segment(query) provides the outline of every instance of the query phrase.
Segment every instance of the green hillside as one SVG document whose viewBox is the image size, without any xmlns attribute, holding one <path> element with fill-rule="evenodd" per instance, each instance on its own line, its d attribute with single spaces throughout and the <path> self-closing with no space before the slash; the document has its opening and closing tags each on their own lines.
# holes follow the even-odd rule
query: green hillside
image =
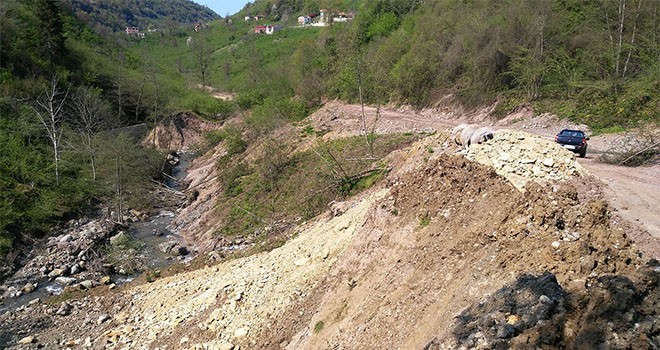
<svg viewBox="0 0 660 350">
<path fill-rule="evenodd" d="M 220 16 L 208 8 L 188 0 L 162 0 L 158 1 L 138 0 L 123 1 L 111 0 L 96 1 L 88 0 L 70 0 L 70 5 L 77 18 L 86 23 L 100 32 L 113 32 L 122 31 L 126 27 L 138 27 L 144 30 L 171 30 L 182 24 L 206 23 L 211 21 L 220 19 Z"/>
</svg>

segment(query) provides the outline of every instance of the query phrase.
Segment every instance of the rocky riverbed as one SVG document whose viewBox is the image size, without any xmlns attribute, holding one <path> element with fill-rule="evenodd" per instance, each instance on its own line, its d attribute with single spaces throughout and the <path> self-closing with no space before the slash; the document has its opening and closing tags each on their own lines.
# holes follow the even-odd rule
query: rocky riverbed
<svg viewBox="0 0 660 350">
<path fill-rule="evenodd" d="M 72 220 L 49 237 L 35 243 L 24 257 L 20 268 L 0 285 L 0 314 L 15 310 L 19 312 L 35 306 L 53 295 L 81 290 L 88 290 L 102 286 L 114 287 L 132 280 L 142 272 L 162 268 L 190 256 L 191 249 L 184 244 L 182 239 L 170 225 L 176 214 L 175 209 L 163 208 L 151 215 L 134 209 L 128 211 L 123 217 L 124 225 L 101 215 Z M 172 181 L 185 176 L 186 161 L 180 162 L 177 154 L 177 165 L 167 186 L 175 188 L 177 184 Z M 66 313 L 66 308 L 55 312 Z"/>
</svg>

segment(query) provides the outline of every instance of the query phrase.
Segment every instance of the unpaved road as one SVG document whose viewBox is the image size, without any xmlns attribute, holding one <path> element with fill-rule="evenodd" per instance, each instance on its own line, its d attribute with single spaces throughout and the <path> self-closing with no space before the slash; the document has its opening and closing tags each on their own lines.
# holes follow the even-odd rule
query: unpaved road
<svg viewBox="0 0 660 350">
<path fill-rule="evenodd" d="M 635 168 L 603 164 L 595 161 L 595 154 L 602 152 L 602 147 L 606 147 L 608 142 L 606 137 L 594 136 L 591 141 L 587 158 L 578 160 L 589 172 L 605 184 L 603 191 L 606 197 L 621 217 L 649 232 L 656 245 L 660 245 L 660 194 L 660 164 Z M 378 133 L 409 132 L 431 131 L 450 128 L 461 123 L 474 122 L 486 125 L 493 124 L 487 118 L 487 113 L 480 111 L 470 113 L 441 110 L 424 111 L 420 113 L 409 110 L 396 110 L 385 108 L 378 109 L 365 106 L 366 124 L 361 121 L 362 109 L 360 105 L 347 105 L 331 102 L 312 116 L 313 126 L 329 131 L 327 136 L 331 138 L 350 135 L 360 134 L 366 125 L 368 130 L 373 129 Z M 547 138 L 552 138 L 556 132 L 566 126 L 566 121 L 544 120 L 541 127 L 531 128 L 526 124 L 519 123 L 507 126 L 506 128 L 534 133 Z M 653 248 L 655 257 L 659 258 L 657 249 Z"/>
</svg>

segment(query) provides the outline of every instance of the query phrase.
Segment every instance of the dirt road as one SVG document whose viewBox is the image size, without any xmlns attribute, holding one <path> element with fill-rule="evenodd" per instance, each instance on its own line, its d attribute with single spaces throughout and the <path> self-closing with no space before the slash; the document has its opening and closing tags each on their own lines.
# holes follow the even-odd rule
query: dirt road
<svg viewBox="0 0 660 350">
<path fill-rule="evenodd" d="M 529 132 L 551 139 L 557 131 L 567 127 L 583 128 L 552 117 L 534 117 L 530 110 L 526 115 L 506 117 L 512 123 L 495 123 L 487 118 L 487 111 L 470 112 L 450 110 L 429 110 L 418 112 L 412 110 L 365 107 L 366 122 L 361 121 L 362 107 L 358 105 L 347 105 L 335 102 L 331 102 L 312 116 L 313 126 L 328 132 L 327 138 L 361 134 L 365 124 L 368 131 L 372 129 L 379 133 L 410 132 L 429 132 L 450 128 L 461 123 L 470 122 L 491 125 L 496 129 L 505 128 Z M 595 155 L 602 152 L 608 143 L 608 136 L 594 136 L 590 141 L 590 146 L 587 158 L 578 160 L 591 174 L 602 181 L 605 185 L 603 189 L 605 196 L 618 214 L 635 225 L 649 232 L 652 237 L 637 237 L 633 239 L 640 244 L 652 243 L 655 247 L 660 246 L 660 165 L 656 165 L 633 168 L 603 164 L 595 161 Z M 660 259 L 660 250 L 651 247 L 654 256 Z"/>
</svg>

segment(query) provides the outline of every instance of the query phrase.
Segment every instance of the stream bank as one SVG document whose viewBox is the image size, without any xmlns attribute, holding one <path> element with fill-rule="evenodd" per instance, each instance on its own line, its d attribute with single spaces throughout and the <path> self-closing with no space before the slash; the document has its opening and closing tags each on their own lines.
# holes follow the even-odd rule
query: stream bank
<svg viewBox="0 0 660 350">
<path fill-rule="evenodd" d="M 150 215 L 130 209 L 123 219 L 129 224 L 121 224 L 103 217 L 85 218 L 71 221 L 52 236 L 36 242 L 26 255 L 24 264 L 13 274 L 0 284 L 0 314 L 12 311 L 20 312 L 45 301 L 51 296 L 74 290 L 87 290 L 101 286 L 112 289 L 116 286 L 129 282 L 146 271 L 160 269 L 191 258 L 190 250 L 185 246 L 181 237 L 171 224 L 180 208 L 179 206 L 157 208 L 154 214 Z M 173 190 L 179 191 L 178 180 L 183 179 L 190 161 L 190 155 L 183 154 L 172 170 L 172 178 L 167 180 L 166 185 Z"/>
</svg>

